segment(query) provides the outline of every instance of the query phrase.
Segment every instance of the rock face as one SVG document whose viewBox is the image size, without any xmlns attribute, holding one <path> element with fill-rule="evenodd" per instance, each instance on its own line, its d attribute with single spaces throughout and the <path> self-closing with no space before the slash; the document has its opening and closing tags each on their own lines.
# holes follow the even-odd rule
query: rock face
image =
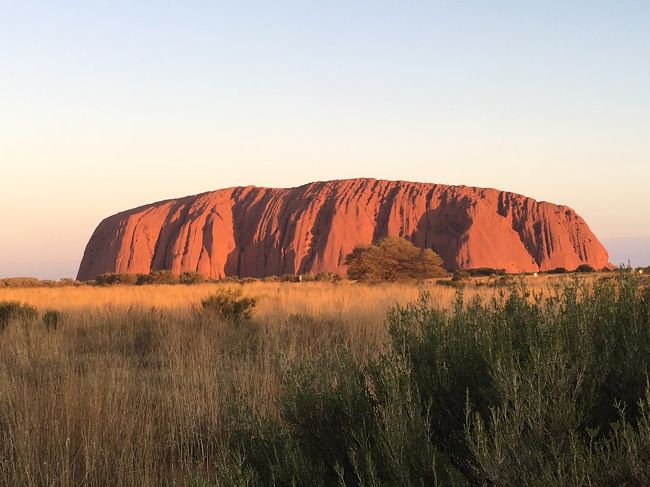
<svg viewBox="0 0 650 487">
<path fill-rule="evenodd" d="M 608 254 L 582 218 L 568 207 L 538 201 L 516 194 L 491 189 L 368 179 L 355 179 L 313 183 L 289 189 L 237 187 L 155 203 L 119 213 L 102 221 L 88 242 L 78 274 L 80 280 L 91 280 L 103 272 L 147 273 L 168 268 L 176 272 L 196 271 L 213 278 L 235 275 L 250 276 L 315 273 L 325 271 L 343 274 L 345 257 L 357 245 L 370 243 L 386 235 L 404 236 L 419 246 L 431 248 L 441 256 L 448 270 L 488 267 L 505 269 L 509 272 L 530 272 L 561 267 L 572 269 L 583 263 L 598 269 L 608 265 Z"/>
</svg>

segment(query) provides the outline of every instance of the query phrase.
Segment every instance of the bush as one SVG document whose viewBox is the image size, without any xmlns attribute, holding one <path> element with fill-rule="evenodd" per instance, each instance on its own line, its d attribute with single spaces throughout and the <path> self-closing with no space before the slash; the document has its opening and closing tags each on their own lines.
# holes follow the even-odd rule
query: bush
<svg viewBox="0 0 650 487">
<path fill-rule="evenodd" d="M 42 320 L 47 330 L 56 330 L 61 320 L 62 316 L 60 312 L 56 310 L 48 310 L 42 315 Z"/>
<path fill-rule="evenodd" d="M 527 293 L 515 291 L 507 300 L 487 305 L 478 303 L 462 306 L 459 301 L 452 314 L 430 308 L 425 302 L 394 310 L 389 319 L 393 346 L 410 361 L 414 380 L 425 404 L 430 402 L 432 439 L 456 471 L 470 483 L 503 485 L 576 484 L 575 479 L 595 478 L 610 471 L 609 463 L 589 464 L 598 450 L 611 443 L 620 416 L 616 405 L 627 404 L 625 419 L 630 426 L 643 418 L 639 404 L 647 390 L 647 374 L 650 363 L 650 319 L 648 293 L 642 294 L 634 280 L 622 280 L 618 284 L 598 283 L 590 290 L 580 283 L 568 284 L 563 291 L 561 300 L 544 305 L 530 302 Z M 596 485 L 640 484 L 636 475 L 619 478 L 619 482 L 604 481 Z M 471 412 L 465 419 L 461 411 Z"/>
<path fill-rule="evenodd" d="M 27 304 L 23 304 L 17 301 L 0 301 L 0 330 L 4 330 L 11 321 L 30 321 L 36 319 L 38 316 L 38 311 L 32 306 Z"/>
<path fill-rule="evenodd" d="M 498 269 L 492 268 L 485 267 L 481 268 L 476 268 L 467 270 L 470 276 L 484 276 L 505 275 L 506 273 L 505 269 Z"/>
<path fill-rule="evenodd" d="M 103 273 L 94 280 L 97 285 L 112 285 L 121 284 L 130 285 L 135 284 L 138 280 L 138 275 L 134 274 L 120 273 Z"/>
<path fill-rule="evenodd" d="M 179 276 L 170 270 L 161 270 L 155 271 L 150 273 L 150 275 L 154 284 L 175 284 L 179 282 Z"/>
<path fill-rule="evenodd" d="M 179 282 L 186 285 L 196 284 L 204 282 L 206 280 L 204 275 L 198 272 L 185 272 L 180 275 Z"/>
<path fill-rule="evenodd" d="M 452 280 L 453 281 L 467 281 L 469 280 L 471 276 L 469 272 L 464 270 L 457 270 L 453 273 Z"/>
<path fill-rule="evenodd" d="M 262 281 L 258 278 L 252 277 L 243 277 L 245 278 L 241 278 L 239 281 L 240 284 L 249 284 L 261 282 Z"/>
<path fill-rule="evenodd" d="M 188 272 L 184 273 L 180 276 L 169 270 L 160 270 L 158 271 L 154 271 L 148 274 L 137 274 L 135 284 L 137 285 L 160 284 L 176 284 L 180 283 L 185 284 L 192 284 L 202 282 L 206 279 L 199 273 L 193 272 Z"/>
<path fill-rule="evenodd" d="M 584 273 L 590 273 L 595 272 L 595 270 L 591 265 L 587 264 L 580 264 L 576 269 L 577 272 Z"/>
<path fill-rule="evenodd" d="M 16 277 L 14 278 L 4 278 L 0 279 L 0 287 L 18 287 L 22 288 L 27 287 L 27 288 L 44 287 L 57 287 L 80 286 L 85 284 L 70 278 L 63 278 L 59 280 L 41 280 L 36 278 L 24 277 Z"/>
<path fill-rule="evenodd" d="M 257 302 L 256 298 L 243 296 L 242 290 L 237 288 L 224 288 L 202 300 L 201 305 L 204 312 L 213 314 L 225 320 L 239 323 L 250 319 L 254 308 Z"/>
<path fill-rule="evenodd" d="M 219 279 L 218 280 L 219 283 L 223 283 L 225 284 L 229 283 L 236 284 L 240 282 L 240 278 L 237 276 L 226 276 Z"/>
<path fill-rule="evenodd" d="M 346 258 L 347 274 L 350 279 L 360 281 L 396 281 L 426 279 L 443 276 L 447 273 L 442 267 L 442 259 L 431 249 L 416 248 L 410 241 L 397 237 L 386 237 L 374 245 L 356 247 Z"/>
<path fill-rule="evenodd" d="M 286 274 L 281 276 L 280 276 L 279 280 L 281 281 L 279 282 L 291 282 L 296 283 L 301 281 L 301 277 L 298 275 L 290 274 Z"/>
<path fill-rule="evenodd" d="M 578 280 L 565 284 L 560 293 L 544 302 L 532 298 L 524 288 L 514 288 L 508 297 L 465 303 L 459 291 L 452 311 L 432 307 L 425 292 L 417 302 L 393 308 L 387 317 L 391 349 L 363 367 L 345 351 L 313 359 L 286 369 L 278 401 L 280 417 L 268 416 L 263 427 L 245 441 L 230 443 L 231 451 L 237 452 L 236 470 L 239 479 L 255 479 L 255 485 L 648 485 L 650 478 L 650 382 L 650 291 L 640 286 L 638 275 L 622 274 L 617 279 L 586 284 Z"/>
<path fill-rule="evenodd" d="M 326 357 L 317 358 L 302 365 L 286 371 L 279 400 L 280 413 L 289 433 L 299 447 L 301 453 L 316 469 L 319 475 L 300 485 L 336 485 L 338 478 L 337 467 L 341 470 L 348 486 L 355 476 L 351 451 L 362 446 L 362 438 L 368 436 L 374 404 L 364 373 L 354 362 L 349 354 L 344 351 L 338 353 L 333 360 Z"/>
<path fill-rule="evenodd" d="M 136 285 L 142 285 L 153 284 L 153 278 L 154 277 L 149 274 L 138 274 L 137 276 Z"/>
<path fill-rule="evenodd" d="M 36 287 L 47 286 L 47 283 L 36 278 L 22 277 L 18 277 L 14 278 L 6 278 L 0 279 L 0 286 L 9 287 Z"/>
<path fill-rule="evenodd" d="M 331 272 L 320 272 L 315 275 L 314 278 L 315 281 L 336 282 L 340 280 L 341 278 L 338 274 Z"/>
<path fill-rule="evenodd" d="M 322 477 L 323 473 L 318 464 L 313 465 L 284 426 L 273 418 L 262 417 L 239 404 L 234 404 L 228 416 L 226 428 L 228 435 L 225 441 L 225 453 L 216 464 L 217 474 L 222 483 L 217 485 L 238 486 L 282 486 L 323 485 Z"/>
<path fill-rule="evenodd" d="M 557 267 L 553 269 L 548 271 L 547 270 L 548 274 L 564 274 L 568 273 L 568 270 L 566 268 L 562 267 Z"/>
</svg>

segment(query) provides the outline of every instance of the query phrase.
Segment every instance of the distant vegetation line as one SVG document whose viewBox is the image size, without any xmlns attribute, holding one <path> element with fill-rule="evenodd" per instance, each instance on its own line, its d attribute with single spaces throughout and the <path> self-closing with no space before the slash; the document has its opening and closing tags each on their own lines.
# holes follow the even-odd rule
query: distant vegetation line
<svg viewBox="0 0 650 487">
<path fill-rule="evenodd" d="M 302 274 L 303 275 L 287 274 L 279 276 L 269 276 L 261 278 L 232 276 L 216 279 L 209 279 L 197 272 L 189 272 L 177 274 L 170 270 L 162 270 L 147 274 L 105 273 L 90 281 L 79 281 L 69 278 L 57 280 L 46 280 L 30 277 L 12 277 L 0 278 L 0 288 L 33 287 L 101 286 L 122 285 L 138 285 L 161 284 L 188 285 L 207 283 L 239 283 L 243 284 L 257 282 L 337 282 L 349 278 L 332 273 Z M 512 278 L 518 276 L 568 274 L 580 274 L 598 272 L 605 273 L 626 271 L 631 268 L 623 267 L 613 270 L 608 268 L 597 270 L 587 265 L 582 265 L 575 269 L 558 268 L 544 272 L 509 274 L 502 269 L 486 268 L 477 268 L 446 273 L 448 278 L 460 280 L 472 277 L 485 277 L 506 276 Z M 650 274 L 650 266 L 633 268 L 637 272 Z"/>
</svg>

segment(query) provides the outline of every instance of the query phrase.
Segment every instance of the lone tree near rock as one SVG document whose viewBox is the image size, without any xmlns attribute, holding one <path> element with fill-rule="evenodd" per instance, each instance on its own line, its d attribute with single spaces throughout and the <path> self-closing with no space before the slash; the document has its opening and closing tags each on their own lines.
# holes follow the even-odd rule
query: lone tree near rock
<svg viewBox="0 0 650 487">
<path fill-rule="evenodd" d="M 445 275 L 446 271 L 442 267 L 442 258 L 430 249 L 417 248 L 410 241 L 397 237 L 385 237 L 376 244 L 365 246 L 358 246 L 346 257 L 347 273 L 349 279 L 361 281 L 395 281 L 432 278 Z"/>
</svg>

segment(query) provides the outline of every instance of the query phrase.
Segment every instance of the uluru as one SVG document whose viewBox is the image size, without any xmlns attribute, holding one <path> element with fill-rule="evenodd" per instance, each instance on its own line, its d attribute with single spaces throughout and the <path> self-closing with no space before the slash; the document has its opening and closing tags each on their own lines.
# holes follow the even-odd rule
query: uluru
<svg viewBox="0 0 650 487">
<path fill-rule="evenodd" d="M 373 243 L 384 236 L 401 236 L 424 248 L 431 248 L 441 256 L 445 267 L 450 270 L 488 267 L 505 270 L 510 273 L 543 271 L 561 267 L 573 270 L 583 263 L 598 269 L 608 266 L 608 253 L 580 216 L 569 207 L 536 200 L 514 193 L 484 188 L 362 178 L 311 183 L 292 188 L 235 187 L 150 204 L 119 213 L 102 220 L 87 244 L 78 274 L 78 280 L 90 280 L 105 272 L 144 273 L 166 269 L 179 273 L 197 271 L 210 278 L 237 276 L 263 277 L 273 275 L 331 272 L 344 274 L 346 257 L 356 245 Z"/>
</svg>

